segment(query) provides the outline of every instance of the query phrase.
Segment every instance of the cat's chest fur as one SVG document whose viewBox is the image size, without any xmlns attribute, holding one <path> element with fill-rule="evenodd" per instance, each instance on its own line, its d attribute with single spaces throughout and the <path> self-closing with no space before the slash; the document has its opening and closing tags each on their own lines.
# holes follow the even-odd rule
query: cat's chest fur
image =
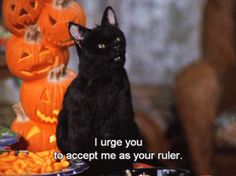
<svg viewBox="0 0 236 176">
<path fill-rule="evenodd" d="M 108 101 L 110 98 L 110 96 L 118 96 L 121 91 L 122 93 L 122 91 L 124 87 L 123 79 L 127 79 L 125 77 L 123 78 L 122 79 L 121 75 L 116 74 L 112 77 L 110 77 L 104 78 L 100 80 L 91 80 L 91 82 L 88 82 L 87 88 L 86 89 L 83 93 L 84 96 L 88 96 L 95 100 L 105 99 Z"/>
<path fill-rule="evenodd" d="M 80 84 L 84 84 L 86 85 L 81 85 L 81 87 L 84 87 L 79 90 L 81 93 L 81 97 L 82 103 L 87 103 L 88 105 L 93 107 L 93 111 L 98 115 L 104 112 L 100 110 L 104 108 L 107 112 L 111 113 L 112 110 L 114 110 L 114 106 L 118 105 L 121 97 L 124 96 L 123 94 L 126 90 L 127 85 L 125 80 L 128 80 L 124 69 L 123 69 L 119 71 L 119 72 L 111 74 L 108 76 L 93 80 L 88 80 L 85 82 Z M 107 114 L 102 114 L 105 115 Z"/>
</svg>

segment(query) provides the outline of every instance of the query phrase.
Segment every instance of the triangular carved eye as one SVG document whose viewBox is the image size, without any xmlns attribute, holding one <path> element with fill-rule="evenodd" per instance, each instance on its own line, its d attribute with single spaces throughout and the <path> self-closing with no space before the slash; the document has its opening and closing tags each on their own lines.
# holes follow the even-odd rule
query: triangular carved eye
<svg viewBox="0 0 236 176">
<path fill-rule="evenodd" d="M 52 25 L 54 25 L 58 22 L 50 16 L 49 15 L 49 20 Z"/>
<path fill-rule="evenodd" d="M 11 6 L 12 11 L 14 11 L 16 6 L 17 5 L 13 4 Z"/>
<path fill-rule="evenodd" d="M 21 9 L 20 13 L 20 17 L 21 16 L 28 14 L 28 13 L 25 9 Z"/>
<path fill-rule="evenodd" d="M 22 59 L 31 55 L 27 54 L 29 53 L 24 52 L 23 52 L 20 58 Z"/>
<path fill-rule="evenodd" d="M 47 89 L 45 89 L 42 93 L 40 97 L 40 100 L 46 102 L 50 102 L 49 97 L 49 93 Z"/>
<path fill-rule="evenodd" d="M 36 6 L 36 2 L 34 1 L 30 2 L 29 2 L 32 7 L 35 8 Z"/>
<path fill-rule="evenodd" d="M 40 53 L 43 52 L 50 50 L 44 46 L 42 46 L 40 50 Z"/>
</svg>

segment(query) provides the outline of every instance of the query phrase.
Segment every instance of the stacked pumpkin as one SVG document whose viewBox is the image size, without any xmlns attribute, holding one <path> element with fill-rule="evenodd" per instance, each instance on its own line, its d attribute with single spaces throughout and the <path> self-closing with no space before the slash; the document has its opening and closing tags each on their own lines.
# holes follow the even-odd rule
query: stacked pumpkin
<svg viewBox="0 0 236 176">
<path fill-rule="evenodd" d="M 73 41 L 70 36 L 67 29 L 67 24 L 71 21 L 85 26 L 85 18 L 84 13 L 79 4 L 72 0 L 3 0 L 2 6 L 4 23 L 12 35 L 8 41 L 6 47 L 6 58 L 9 69 L 14 75 L 23 81 L 20 91 L 20 103 L 14 106 L 17 116 L 11 127 L 13 131 L 17 132 L 22 136 L 20 144 L 20 149 L 27 149 L 31 151 L 41 151 L 53 149 L 57 149 L 55 133 L 56 129 L 58 115 L 61 107 L 64 94 L 68 86 L 75 77 L 75 73 L 66 67 L 69 60 L 69 52 L 68 47 L 73 45 Z"/>
</svg>

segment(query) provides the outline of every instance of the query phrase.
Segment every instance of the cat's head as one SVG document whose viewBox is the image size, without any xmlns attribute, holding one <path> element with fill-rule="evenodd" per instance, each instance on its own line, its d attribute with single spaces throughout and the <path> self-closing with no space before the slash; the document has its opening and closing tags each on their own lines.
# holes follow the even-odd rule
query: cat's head
<svg viewBox="0 0 236 176">
<path fill-rule="evenodd" d="M 111 7 L 107 7 L 104 12 L 101 24 L 92 29 L 89 29 L 77 24 L 73 23 L 69 23 L 69 30 L 70 34 L 74 40 L 80 57 L 80 63 L 84 62 L 88 62 L 91 67 L 96 67 L 97 69 L 118 68 L 123 67 L 125 62 L 125 53 L 126 45 L 125 38 L 123 32 L 119 28 L 116 16 L 114 11 Z"/>
</svg>

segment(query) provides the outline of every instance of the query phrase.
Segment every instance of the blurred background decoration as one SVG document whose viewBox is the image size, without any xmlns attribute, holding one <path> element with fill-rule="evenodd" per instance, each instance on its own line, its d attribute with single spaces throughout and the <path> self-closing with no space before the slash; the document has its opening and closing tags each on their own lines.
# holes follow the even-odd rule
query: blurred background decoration
<svg viewBox="0 0 236 176">
<path fill-rule="evenodd" d="M 179 121 L 178 111 L 175 100 L 175 93 L 173 89 L 177 73 L 192 63 L 197 61 L 202 55 L 202 37 L 201 37 L 204 21 L 204 11 L 207 0 L 130 0 L 118 0 L 120 1 L 108 0 L 93 1 L 91 0 L 77 0 L 83 7 L 85 11 L 87 19 L 87 26 L 91 28 L 100 23 L 102 13 L 107 5 L 112 6 L 117 13 L 120 27 L 125 33 L 127 40 L 127 61 L 126 66 L 132 85 L 133 100 L 138 124 L 142 133 L 147 141 L 147 146 L 151 151 L 158 152 L 164 152 L 170 150 L 174 152 L 181 152 L 184 160 L 172 161 L 163 161 L 169 166 L 182 167 L 187 169 L 191 169 L 200 173 L 198 165 L 200 161 L 192 163 L 192 158 L 189 152 L 189 141 L 186 143 L 186 135 L 183 131 L 181 125 L 184 121 Z M 234 108 L 230 108 L 220 113 L 210 129 L 205 129 L 205 133 L 211 133 L 215 132 L 216 140 L 220 149 L 214 152 L 214 166 L 217 176 L 232 176 L 236 175 L 234 170 L 236 161 L 235 140 L 236 113 Z M 1 46 L 0 63 L 0 125 L 9 126 L 15 117 L 11 106 L 19 100 L 18 95 L 18 90 L 20 85 L 19 81 L 8 72 L 4 59 L 4 46 Z M 70 50 L 71 55 L 69 67 L 77 71 L 78 60 L 75 48 L 71 47 Z M 0 38 L 8 35 L 7 31 L 0 29 Z M 222 4 L 216 3 L 214 8 L 217 10 L 221 8 Z M 201 141 L 194 147 L 197 149 L 202 145 Z M 223 0 L 227 5 L 234 0 Z M 200 157 L 204 156 L 207 150 L 202 152 Z M 228 21 L 227 19 L 218 17 L 219 19 Z M 195 122 L 190 119 L 190 123 L 194 124 Z M 3 23 L 1 19 L 1 27 Z M 226 48 L 226 55 L 228 50 Z M 182 84 L 181 87 L 186 86 Z"/>
</svg>

